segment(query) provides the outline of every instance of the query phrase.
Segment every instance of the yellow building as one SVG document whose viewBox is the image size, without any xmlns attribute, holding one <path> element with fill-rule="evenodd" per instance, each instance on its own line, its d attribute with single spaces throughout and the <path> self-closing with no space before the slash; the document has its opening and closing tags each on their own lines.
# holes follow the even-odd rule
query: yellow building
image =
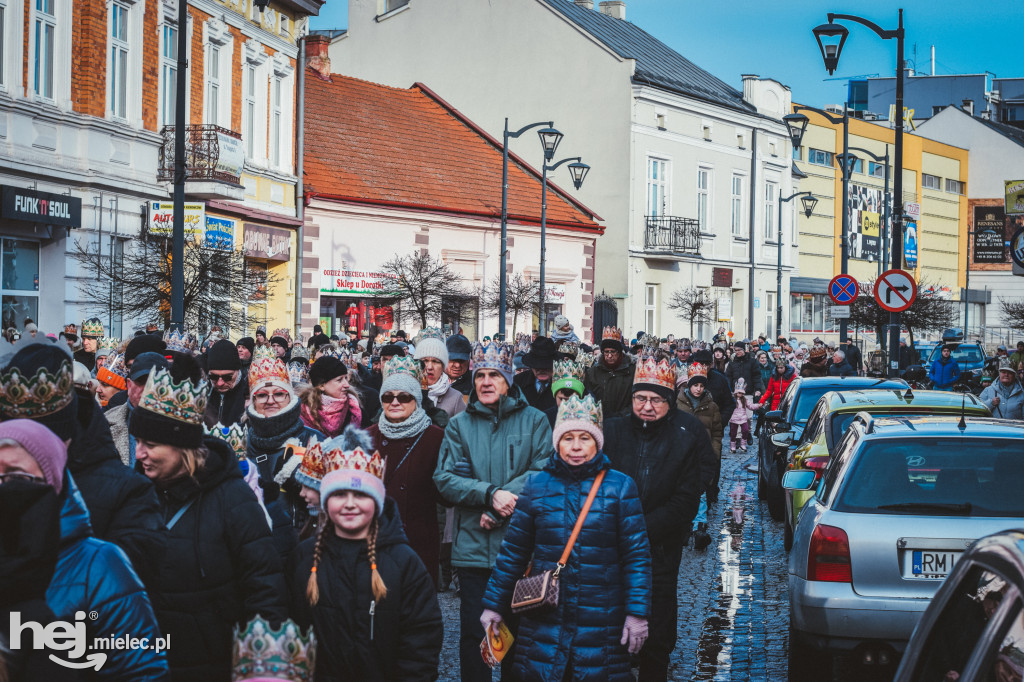
<svg viewBox="0 0 1024 682">
<path fill-rule="evenodd" d="M 812 192 L 819 201 L 811 218 L 798 220 L 798 276 L 792 277 L 789 312 L 791 335 L 801 339 L 811 335 L 830 341 L 838 340 L 838 321 L 831 318 L 827 286 L 830 279 L 841 272 L 842 226 L 842 175 L 834 157 L 842 152 L 843 125 L 831 123 L 818 113 L 794 105 L 794 109 L 810 118 L 801 146 L 792 153 L 798 168 L 808 177 L 800 182 L 800 189 Z M 906 263 L 904 269 L 913 273 L 917 281 L 929 285 L 928 294 L 959 301 L 965 277 L 960 264 L 967 242 L 967 198 L 968 150 L 916 136 L 908 126 L 904 136 L 903 204 L 920 204 L 920 219 L 904 218 L 905 226 L 916 230 L 918 258 L 915 266 Z M 895 170 L 895 130 L 885 121 L 849 120 L 849 148 L 858 159 L 849 180 L 849 271 L 865 289 L 890 264 L 888 228 L 883 223 L 885 164 L 856 149 L 864 149 L 882 158 L 889 152 L 889 192 L 891 197 Z M 858 330 L 859 336 L 874 339 L 874 330 Z"/>
</svg>

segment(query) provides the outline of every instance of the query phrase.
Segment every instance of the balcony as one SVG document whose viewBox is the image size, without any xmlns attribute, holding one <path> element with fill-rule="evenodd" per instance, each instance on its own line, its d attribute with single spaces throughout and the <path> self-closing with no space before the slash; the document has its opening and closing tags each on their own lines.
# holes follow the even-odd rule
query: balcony
<svg viewBox="0 0 1024 682">
<path fill-rule="evenodd" d="M 663 255 L 679 257 L 686 256 L 700 256 L 700 235 L 699 224 L 696 219 L 671 216 L 645 216 L 644 255 L 653 256 Z"/>
<path fill-rule="evenodd" d="M 244 198 L 244 188 L 239 181 L 245 158 L 241 135 L 234 131 L 211 124 L 186 125 L 185 141 L 186 153 L 186 195 L 200 199 L 225 199 L 240 200 Z M 162 131 L 163 141 L 160 152 L 158 180 L 173 182 L 174 174 L 175 126 L 165 126 Z"/>
</svg>

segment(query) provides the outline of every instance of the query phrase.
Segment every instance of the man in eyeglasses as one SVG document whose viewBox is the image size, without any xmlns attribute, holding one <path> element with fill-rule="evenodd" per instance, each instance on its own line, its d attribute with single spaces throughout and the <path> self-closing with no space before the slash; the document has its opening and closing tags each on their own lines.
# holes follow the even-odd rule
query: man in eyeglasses
<svg viewBox="0 0 1024 682">
<path fill-rule="evenodd" d="M 203 419 L 208 427 L 218 424 L 228 427 L 240 421 L 245 413 L 245 403 L 249 393 L 248 379 L 241 371 L 242 367 L 241 361 L 236 345 L 229 340 L 223 339 L 213 344 L 207 352 L 207 378 L 212 388 Z"/>
<path fill-rule="evenodd" d="M 145 351 L 134 357 L 126 385 L 126 402 L 107 411 L 104 415 L 107 418 L 114 443 L 123 464 L 130 467 L 135 466 L 135 439 L 128 433 L 128 425 L 132 410 L 137 407 L 150 373 L 157 368 L 168 368 L 171 363 L 159 352 Z"/>
<path fill-rule="evenodd" d="M 687 544 L 702 492 L 707 490 L 709 500 L 717 498 L 720 463 L 712 448 L 710 437 L 698 418 L 676 408 L 675 373 L 668 360 L 638 360 L 632 388 L 630 414 L 606 419 L 604 451 L 611 461 L 611 467 L 632 477 L 637 485 L 652 551 L 652 613 L 649 622 L 650 637 L 638 656 L 640 681 L 666 680 L 670 656 L 676 642 L 678 572 L 683 548 Z"/>
</svg>

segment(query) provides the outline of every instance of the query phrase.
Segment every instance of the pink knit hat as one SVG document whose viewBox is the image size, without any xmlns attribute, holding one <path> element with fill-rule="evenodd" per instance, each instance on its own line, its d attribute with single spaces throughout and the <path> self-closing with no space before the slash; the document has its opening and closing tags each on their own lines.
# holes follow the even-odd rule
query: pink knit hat
<svg viewBox="0 0 1024 682">
<path fill-rule="evenodd" d="M 67 459 L 67 451 L 64 442 L 48 428 L 39 422 L 28 419 L 15 419 L 0 423 L 0 441 L 7 439 L 16 442 L 34 458 L 42 471 L 46 482 L 54 488 L 59 495 L 62 490 L 63 474 Z"/>
</svg>

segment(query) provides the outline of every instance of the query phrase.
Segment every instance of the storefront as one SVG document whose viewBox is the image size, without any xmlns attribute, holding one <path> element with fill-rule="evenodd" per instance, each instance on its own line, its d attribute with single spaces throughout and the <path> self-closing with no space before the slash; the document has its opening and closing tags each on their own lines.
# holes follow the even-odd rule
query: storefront
<svg viewBox="0 0 1024 682">
<path fill-rule="evenodd" d="M 342 335 L 356 333 L 361 337 L 371 337 L 381 332 L 387 333 L 395 328 L 395 311 L 392 305 L 397 284 L 397 277 L 389 273 L 328 268 L 321 269 L 319 321 L 325 333 Z"/>
<path fill-rule="evenodd" d="M 292 311 L 294 310 L 291 298 L 287 292 L 295 290 L 288 282 L 293 276 L 294 269 L 291 263 L 293 230 L 245 221 L 242 226 L 244 240 L 242 248 L 245 259 L 245 273 L 252 283 L 245 303 L 247 315 L 265 329 L 293 327 Z M 255 329 L 248 329 L 244 332 L 250 336 L 255 333 Z"/>
</svg>

